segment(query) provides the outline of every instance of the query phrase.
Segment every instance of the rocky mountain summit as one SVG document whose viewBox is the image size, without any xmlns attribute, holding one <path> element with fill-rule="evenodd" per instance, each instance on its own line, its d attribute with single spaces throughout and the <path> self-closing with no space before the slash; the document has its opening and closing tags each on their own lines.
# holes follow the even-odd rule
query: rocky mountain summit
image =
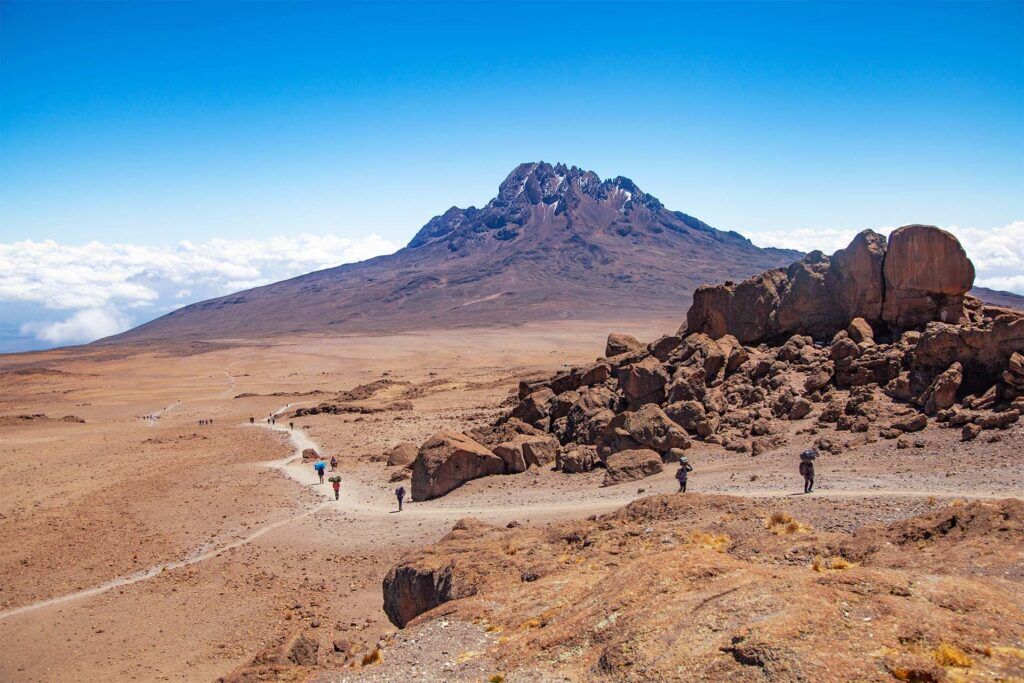
<svg viewBox="0 0 1024 683">
<path fill-rule="evenodd" d="M 574 167 L 537 162 L 519 165 L 499 186 L 497 195 L 482 207 L 452 208 L 428 221 L 404 248 L 393 254 L 329 269 L 191 305 L 105 341 L 250 337 L 299 332 L 401 331 L 446 326 L 569 319 L 648 319 L 680 316 L 696 287 L 708 282 L 747 277 L 764 269 L 784 265 L 800 254 L 794 251 L 758 248 L 738 233 L 718 230 L 687 214 L 670 210 L 625 177 L 603 180 L 594 173 Z"/>
<path fill-rule="evenodd" d="M 489 428 L 463 434 L 439 434 L 425 444 L 413 466 L 412 493 L 417 501 L 443 495 L 468 479 L 499 473 L 513 473 L 550 463 L 567 473 L 605 467 L 607 486 L 660 472 L 663 462 L 677 460 L 694 442 L 755 454 L 787 445 L 794 437 L 779 421 L 802 425 L 796 433 L 823 451 L 840 450 L 858 441 L 886 439 L 904 440 L 933 421 L 962 430 L 964 440 L 976 438 L 981 430 L 1005 428 L 1016 422 L 1024 408 L 1024 312 L 988 306 L 967 294 L 973 283 L 973 266 L 954 236 L 934 227 L 914 225 L 897 229 L 889 239 L 867 230 L 830 258 L 816 251 L 784 269 L 773 269 L 741 282 L 699 288 L 681 330 L 645 345 L 625 335 L 610 335 L 604 356 L 590 366 L 574 368 L 543 381 L 521 383 L 515 407 Z"/>
</svg>

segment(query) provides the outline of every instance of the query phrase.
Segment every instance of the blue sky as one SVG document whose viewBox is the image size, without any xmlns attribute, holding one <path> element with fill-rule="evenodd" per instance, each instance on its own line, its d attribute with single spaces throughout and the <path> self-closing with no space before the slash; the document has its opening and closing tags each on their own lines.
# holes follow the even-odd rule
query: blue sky
<svg viewBox="0 0 1024 683">
<path fill-rule="evenodd" d="M 0 11 L 0 244 L 51 241 L 68 249 L 94 241 L 174 251 L 182 243 L 257 241 L 301 234 L 332 237 L 350 254 L 365 255 L 364 240 L 374 234 L 377 251 L 405 243 L 424 221 L 452 205 L 483 204 L 514 165 L 527 160 L 565 161 L 608 175 L 626 175 L 670 206 L 766 243 L 829 248 L 828 235 L 921 222 L 981 231 L 1003 229 L 1024 217 L 1024 3 L 513 3 L 386 4 L 380 3 L 4 3 Z M 0 288 L 0 336 L 34 337 L 19 330 L 37 310 L 40 325 L 67 320 L 82 308 L 61 308 Z M 123 325 L 200 295 L 193 292 L 170 303 L 163 294 L 148 307 L 113 303 Z M 269 269 L 231 282 L 258 281 L 292 272 Z M 330 247 L 320 255 L 329 261 L 342 253 Z"/>
</svg>

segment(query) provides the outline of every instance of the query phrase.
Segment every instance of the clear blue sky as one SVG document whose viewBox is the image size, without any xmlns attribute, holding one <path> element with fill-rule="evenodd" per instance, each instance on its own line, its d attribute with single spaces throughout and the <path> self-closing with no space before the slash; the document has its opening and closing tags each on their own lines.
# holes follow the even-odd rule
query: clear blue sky
<svg viewBox="0 0 1024 683">
<path fill-rule="evenodd" d="M 452 205 L 482 204 L 516 162 L 538 159 L 574 163 L 607 175 L 627 175 L 668 204 L 723 228 L 748 231 L 817 227 L 871 227 L 914 222 L 996 227 L 1024 217 L 1024 8 L 1021 2 L 999 3 L 546 4 L 46 3 L 3 1 L 0 76 L 0 241 L 52 238 L 69 244 L 94 240 L 170 245 L 182 239 L 261 237 L 302 230 L 357 237 L 372 232 L 402 243 L 431 216 Z"/>
</svg>

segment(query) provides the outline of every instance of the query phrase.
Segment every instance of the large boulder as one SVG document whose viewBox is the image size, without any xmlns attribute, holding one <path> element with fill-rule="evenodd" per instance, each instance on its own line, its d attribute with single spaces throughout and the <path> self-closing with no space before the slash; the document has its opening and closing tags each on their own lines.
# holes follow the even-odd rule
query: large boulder
<svg viewBox="0 0 1024 683">
<path fill-rule="evenodd" d="M 702 401 L 707 393 L 706 385 L 707 375 L 703 367 L 682 366 L 675 371 L 666 389 L 666 394 L 668 402 L 693 401 Z"/>
<path fill-rule="evenodd" d="M 705 407 L 701 402 L 694 400 L 688 400 L 669 404 L 665 408 L 665 412 L 668 417 L 689 433 L 695 433 L 702 438 L 710 436 L 717 430 L 718 422 L 717 416 L 708 414 Z"/>
<path fill-rule="evenodd" d="M 826 277 L 826 286 L 836 306 L 846 319 L 862 318 L 867 321 L 881 321 L 884 296 L 883 265 L 886 254 L 886 237 L 870 230 L 865 230 L 857 235 L 848 247 L 833 253 Z"/>
<path fill-rule="evenodd" d="M 411 467 L 418 454 L 418 448 L 415 444 L 408 442 L 400 442 L 388 453 L 387 460 L 387 466 Z"/>
<path fill-rule="evenodd" d="M 937 376 L 922 396 L 920 401 L 926 414 L 933 415 L 939 411 L 951 407 L 955 402 L 957 393 L 963 380 L 963 370 L 960 363 L 956 362 Z"/>
<path fill-rule="evenodd" d="M 629 335 L 617 333 L 612 333 L 608 336 L 606 345 L 605 356 L 610 358 L 646 348 L 639 340 Z"/>
<path fill-rule="evenodd" d="M 592 446 L 580 445 L 565 450 L 558 453 L 555 466 L 556 469 L 566 473 L 578 473 L 591 471 L 599 461 L 596 453 L 596 449 Z"/>
<path fill-rule="evenodd" d="M 475 595 L 485 574 L 479 570 L 481 566 L 494 567 L 500 563 L 501 556 L 489 557 L 476 548 L 473 552 L 456 552 L 459 547 L 469 548 L 481 539 L 500 534 L 499 528 L 468 518 L 460 520 L 442 540 L 451 549 L 457 550 L 450 556 L 438 553 L 436 547 L 428 547 L 408 556 L 390 569 L 382 583 L 384 610 L 390 621 L 402 629 L 415 617 L 446 602 Z"/>
<path fill-rule="evenodd" d="M 505 469 L 504 461 L 487 448 L 465 434 L 440 431 L 421 445 L 412 469 L 411 493 L 413 500 L 422 501 L 442 496 L 469 480 L 490 475 L 503 473 Z"/>
<path fill-rule="evenodd" d="M 910 225 L 899 228 L 891 233 L 884 263 L 885 297 L 882 314 L 885 321 L 898 328 L 912 328 L 934 321 L 956 323 L 962 319 L 964 295 L 972 288 L 975 274 L 973 265 L 957 239 L 952 234 L 932 226 Z"/>
<path fill-rule="evenodd" d="M 605 463 L 607 469 L 603 482 L 603 486 L 608 486 L 636 480 L 655 474 L 663 470 L 663 464 L 661 456 L 657 452 L 647 449 L 634 449 L 617 452 L 610 456 Z"/>
<path fill-rule="evenodd" d="M 616 416 L 606 427 L 597 444 L 599 454 L 605 461 L 614 452 L 638 448 L 648 448 L 663 454 L 674 448 L 685 449 L 691 445 L 686 431 L 676 423 L 656 404 L 645 404 L 634 412 L 624 412 Z"/>
<path fill-rule="evenodd" d="M 772 335 L 773 318 L 780 301 L 780 292 L 784 290 L 787 280 L 786 270 L 774 269 L 762 273 L 738 284 L 730 282 L 720 285 L 705 285 L 697 288 L 693 295 L 693 302 L 687 314 L 686 328 L 688 332 L 699 332 L 716 339 L 728 334 L 735 336 L 742 343 L 756 343 Z"/>
<path fill-rule="evenodd" d="M 548 387 L 544 387 L 531 393 L 518 404 L 512 411 L 511 416 L 519 419 L 528 424 L 533 424 L 539 420 L 547 416 L 551 404 L 555 397 L 555 393 Z"/>
<path fill-rule="evenodd" d="M 530 466 L 542 466 L 552 462 L 555 458 L 558 442 L 554 437 L 544 436 L 519 435 L 511 440 L 496 445 L 492 452 L 504 461 L 506 473 L 518 473 L 526 471 Z"/>
<path fill-rule="evenodd" d="M 669 380 L 669 375 L 658 360 L 651 355 L 640 361 L 619 369 L 618 378 L 621 390 L 630 408 L 635 408 L 646 403 L 660 403 L 664 397 L 664 388 Z"/>
</svg>

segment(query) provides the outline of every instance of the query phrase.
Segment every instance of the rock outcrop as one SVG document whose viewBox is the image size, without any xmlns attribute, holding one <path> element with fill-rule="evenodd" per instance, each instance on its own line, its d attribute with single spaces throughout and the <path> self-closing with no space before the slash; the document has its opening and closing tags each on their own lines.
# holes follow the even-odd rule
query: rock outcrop
<svg viewBox="0 0 1024 683">
<path fill-rule="evenodd" d="M 957 323 L 964 318 L 964 297 L 973 284 L 974 268 L 955 236 L 932 226 L 910 225 L 894 230 L 887 245 L 884 237 L 869 230 L 859 234 L 848 247 L 828 257 L 815 251 L 787 268 L 768 271 L 738 284 L 731 283 L 697 288 L 687 319 L 688 332 L 702 332 L 716 339 L 730 333 L 743 343 L 750 344 L 802 334 L 826 340 L 857 318 L 898 331 L 920 327 L 931 321 Z"/>
<path fill-rule="evenodd" d="M 1024 313 L 985 305 L 965 295 L 974 271 L 956 240 L 946 232 L 924 226 L 908 226 L 895 231 L 891 243 L 867 230 L 830 258 L 815 252 L 787 268 L 768 271 L 741 283 L 701 288 L 680 331 L 644 345 L 632 338 L 611 334 L 603 358 L 593 365 L 564 370 L 549 379 L 521 383 L 518 403 L 492 426 L 487 442 L 501 458 L 505 473 L 523 472 L 534 461 L 572 473 L 607 466 L 609 484 L 656 471 L 652 455 L 671 461 L 695 439 L 755 456 L 786 443 L 776 420 L 808 422 L 799 432 L 814 433 L 826 428 L 861 435 L 866 440 L 893 439 L 926 429 L 930 422 L 962 430 L 966 438 L 975 438 L 981 429 L 1003 429 L 1015 423 L 1024 404 Z M 820 434 L 812 443 L 824 451 L 841 452 L 843 441 Z M 533 448 L 543 449 L 544 456 L 530 456 Z"/>
<path fill-rule="evenodd" d="M 900 329 L 909 329 L 934 321 L 957 323 L 963 318 L 964 295 L 972 288 L 975 274 L 974 267 L 959 242 L 952 234 L 932 226 L 908 225 L 891 232 L 884 261 L 885 295 L 881 319 Z"/>
<path fill-rule="evenodd" d="M 442 496 L 469 480 L 493 474 L 502 474 L 505 470 L 505 462 L 486 447 L 464 434 L 440 431 L 421 445 L 412 469 L 411 493 L 413 500 L 422 501 Z"/>
</svg>

